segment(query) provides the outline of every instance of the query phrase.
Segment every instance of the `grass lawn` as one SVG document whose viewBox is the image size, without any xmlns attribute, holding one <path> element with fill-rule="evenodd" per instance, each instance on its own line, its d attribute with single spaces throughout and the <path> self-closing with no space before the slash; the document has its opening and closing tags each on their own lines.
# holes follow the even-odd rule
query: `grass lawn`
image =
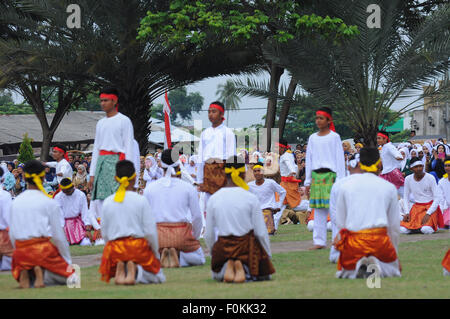
<svg viewBox="0 0 450 319">
<path fill-rule="evenodd" d="M 299 298 L 386 298 L 390 299 L 401 298 L 450 298 L 450 277 L 443 277 L 441 262 L 449 245 L 449 241 L 444 239 L 400 244 L 400 258 L 403 268 L 402 278 L 381 278 L 381 289 L 369 289 L 366 285 L 366 280 L 354 280 L 338 279 L 334 277 L 336 266 L 328 262 L 329 250 L 280 253 L 274 254 L 273 261 L 276 271 L 272 281 L 241 284 L 224 284 L 213 281 L 210 276 L 210 261 L 208 257 L 206 265 L 199 267 L 168 269 L 164 270 L 167 280 L 164 284 L 159 285 L 115 286 L 112 282 L 108 284 L 101 282 L 97 267 L 81 268 L 82 281 L 80 289 L 63 287 L 50 287 L 43 289 L 35 289 L 21 290 L 10 274 L 0 275 L 0 298 L 165 298 L 169 299 L 222 298 L 286 298 L 290 299 Z M 101 247 L 86 247 L 93 249 L 101 249 Z"/>
<path fill-rule="evenodd" d="M 69 247 L 71 255 L 72 256 L 83 256 L 88 255 L 99 254 L 103 253 L 103 249 L 104 247 L 103 245 L 97 246 L 85 246 L 73 245 Z"/>
</svg>

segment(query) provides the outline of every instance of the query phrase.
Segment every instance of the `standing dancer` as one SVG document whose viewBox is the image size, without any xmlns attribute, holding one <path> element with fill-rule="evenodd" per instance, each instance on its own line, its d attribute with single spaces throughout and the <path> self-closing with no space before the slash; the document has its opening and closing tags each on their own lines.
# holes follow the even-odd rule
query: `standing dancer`
<svg viewBox="0 0 450 319">
<path fill-rule="evenodd" d="M 382 147 L 381 152 L 381 160 L 383 168 L 380 177 L 390 182 L 397 188 L 399 195 L 403 197 L 403 189 L 401 188 L 404 184 L 405 180 L 399 168 L 399 164 L 403 159 L 403 157 L 399 150 L 390 142 L 388 133 L 384 131 L 379 131 L 377 135 L 377 144 Z"/>
<path fill-rule="evenodd" d="M 13 249 L 10 239 L 9 235 L 10 215 L 11 206 L 12 202 L 11 194 L 5 190 L 0 187 L 0 270 L 2 271 L 11 269 L 11 260 Z M 0 186 L 2 182 L 3 177 L 6 173 L 0 166 Z"/>
<path fill-rule="evenodd" d="M 446 174 L 444 174 L 443 178 L 439 181 L 438 186 L 440 190 L 442 195 L 442 199 L 440 205 L 443 216 L 444 228 L 449 228 L 450 224 L 450 168 L 450 157 L 446 157 L 445 161 L 444 162 L 444 167 Z"/>
<path fill-rule="evenodd" d="M 365 173 L 355 175 L 348 181 L 340 185 L 336 208 L 336 224 L 339 234 L 334 240 L 333 244 L 340 253 L 338 261 L 336 277 L 341 278 L 366 278 L 372 274 L 370 268 L 371 264 L 378 268 L 380 277 L 401 277 L 401 270 L 398 258 L 399 225 L 400 219 L 397 195 L 394 186 L 377 176 L 381 169 L 379 151 L 375 148 L 362 148 L 360 152 L 360 167 Z"/>
<path fill-rule="evenodd" d="M 264 218 L 269 235 L 273 235 L 278 227 L 279 218 L 276 220 L 275 215 L 281 210 L 286 193 L 286 190 L 273 180 L 264 178 L 263 166 L 259 164 L 253 166 L 253 172 L 255 180 L 249 183 L 250 191 L 257 196 L 261 205 L 261 208 Z M 279 201 L 277 202 L 275 193 L 279 193 Z"/>
<path fill-rule="evenodd" d="M 299 182 L 302 182 L 294 177 L 297 175 L 298 168 L 295 163 L 295 159 L 290 147 L 285 139 L 281 139 L 277 145 L 280 156 L 280 167 L 281 181 L 280 185 L 286 190 L 286 196 L 283 203 L 289 205 L 290 210 L 294 210 L 301 202 L 301 195 L 299 191 Z"/>
<path fill-rule="evenodd" d="M 51 285 L 63 285 L 77 280 L 74 270 L 69 267 L 71 260 L 69 248 L 61 223 L 61 214 L 58 205 L 45 191 L 42 184 L 45 173 L 45 166 L 37 160 L 31 160 L 24 165 L 25 179 L 28 184 L 28 189 L 22 193 L 14 200 L 11 208 L 10 239 L 15 248 L 12 257 L 12 275 L 19 283 L 21 288 L 27 288 L 32 287 L 39 288 Z"/>
<path fill-rule="evenodd" d="M 336 180 L 345 177 L 345 159 L 340 136 L 335 131 L 331 109 L 324 107 L 316 111 L 316 124 L 319 131 L 311 135 L 308 140 L 306 155 L 306 177 L 305 184 L 308 195 L 310 199 L 310 208 L 314 208 L 315 215 L 313 235 L 314 246 L 309 249 L 321 249 L 326 247 L 327 225 L 327 217 L 329 213 L 329 203 L 331 188 Z"/>
<path fill-rule="evenodd" d="M 64 145 L 58 144 L 53 147 L 52 152 L 52 157 L 56 160 L 53 162 L 47 162 L 43 164 L 56 169 L 56 176 L 59 185 L 64 178 L 69 178 L 71 181 L 73 177 L 73 171 L 72 167 L 68 161 L 67 149 Z M 55 197 L 61 190 L 59 187 L 54 194 L 53 197 Z"/>
<path fill-rule="evenodd" d="M 205 192 L 205 208 L 209 197 L 226 184 L 227 180 L 224 172 L 225 162 L 228 157 L 236 155 L 236 140 L 235 135 L 232 130 L 223 124 L 224 119 L 224 105 L 220 102 L 216 101 L 210 104 L 208 112 L 208 118 L 212 125 L 201 133 L 199 148 L 199 158 L 198 183 L 200 186 L 200 191 Z"/>
<path fill-rule="evenodd" d="M 132 161 L 134 160 L 135 151 L 133 127 L 130 119 L 118 111 L 118 93 L 116 89 L 112 88 L 106 88 L 100 92 L 100 100 L 102 109 L 106 112 L 106 117 L 99 120 L 96 126 L 96 131 L 90 171 L 90 178 L 88 186 L 92 191 L 92 197 L 90 209 L 95 211 L 98 217 L 104 199 L 113 194 L 117 189 L 119 185 L 114 178 L 115 174 L 115 165 L 120 160 L 126 159 Z"/>
</svg>

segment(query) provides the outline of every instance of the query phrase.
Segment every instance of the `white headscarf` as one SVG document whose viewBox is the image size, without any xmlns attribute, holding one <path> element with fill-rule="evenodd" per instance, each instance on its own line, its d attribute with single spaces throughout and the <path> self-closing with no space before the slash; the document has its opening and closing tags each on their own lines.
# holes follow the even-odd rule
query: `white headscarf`
<svg viewBox="0 0 450 319">
<path fill-rule="evenodd" d="M 400 152 L 404 152 L 405 156 L 405 157 L 400 163 L 400 170 L 403 170 L 405 168 L 407 160 L 410 159 L 410 154 L 409 150 L 405 147 L 404 147 L 400 149 Z"/>
<path fill-rule="evenodd" d="M 412 148 L 409 154 L 411 155 L 409 157 L 410 159 L 414 157 L 418 157 L 418 151 L 417 150 L 413 148 L 413 150 Z M 416 155 L 414 156 L 412 155 L 413 151 Z"/>
<path fill-rule="evenodd" d="M 0 166 L 3 170 L 3 175 L 4 176 L 0 177 L 0 185 L 2 184 L 5 177 L 9 171 L 7 165 L 7 163 L 3 162 L 1 162 Z"/>
</svg>

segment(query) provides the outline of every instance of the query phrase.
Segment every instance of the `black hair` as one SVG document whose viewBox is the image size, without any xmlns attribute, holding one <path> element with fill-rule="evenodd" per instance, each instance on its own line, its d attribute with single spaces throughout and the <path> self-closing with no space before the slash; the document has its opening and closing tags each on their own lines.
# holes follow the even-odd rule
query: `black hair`
<svg viewBox="0 0 450 319">
<path fill-rule="evenodd" d="M 171 165 L 176 162 L 176 160 L 174 161 L 172 157 L 172 150 L 170 149 L 165 149 L 161 154 L 161 162 L 162 162 L 167 165 Z"/>
<path fill-rule="evenodd" d="M 243 157 L 241 156 L 232 156 L 227 159 L 225 164 L 225 168 L 230 168 L 235 167 L 233 168 L 238 169 L 244 166 L 245 166 L 245 161 Z"/>
<path fill-rule="evenodd" d="M 330 108 L 326 107 L 322 107 L 318 109 L 318 111 L 322 111 L 328 113 L 331 117 L 332 115 L 332 110 Z"/>
<path fill-rule="evenodd" d="M 63 178 L 60 183 L 60 185 L 65 187 L 71 184 L 72 182 L 70 178 Z"/>
<path fill-rule="evenodd" d="M 28 174 L 38 174 L 43 173 L 41 172 L 45 170 L 45 167 L 40 161 L 36 160 L 31 160 L 27 162 L 26 162 L 23 167 L 23 171 Z M 35 185 L 32 178 L 25 178 L 26 182 L 27 182 L 32 185 Z"/>
<path fill-rule="evenodd" d="M 450 161 L 450 156 L 446 156 L 444 162 L 446 161 Z"/>
<path fill-rule="evenodd" d="M 0 178 L 3 177 L 4 172 L 2 168 L 0 166 Z"/>
<path fill-rule="evenodd" d="M 282 138 L 280 138 L 279 141 L 279 143 L 284 145 L 288 146 L 288 143 L 286 139 Z"/>
<path fill-rule="evenodd" d="M 119 97 L 119 93 L 117 89 L 113 87 L 104 87 L 101 91 L 100 89 L 100 94 L 113 94 L 117 96 L 118 97 Z"/>
<path fill-rule="evenodd" d="M 444 144 L 440 144 L 436 147 L 436 151 L 438 151 L 439 147 L 442 146 L 444 148 L 444 152 L 446 152 L 446 148 Z"/>
<path fill-rule="evenodd" d="M 362 147 L 360 151 L 360 163 L 366 166 L 370 166 L 374 164 L 379 160 L 380 156 L 379 152 L 377 148 L 366 147 Z"/>
<path fill-rule="evenodd" d="M 135 172 L 135 168 L 133 162 L 132 162 L 128 160 L 122 160 L 116 163 L 116 176 L 120 178 L 125 177 L 131 177 Z"/>
</svg>

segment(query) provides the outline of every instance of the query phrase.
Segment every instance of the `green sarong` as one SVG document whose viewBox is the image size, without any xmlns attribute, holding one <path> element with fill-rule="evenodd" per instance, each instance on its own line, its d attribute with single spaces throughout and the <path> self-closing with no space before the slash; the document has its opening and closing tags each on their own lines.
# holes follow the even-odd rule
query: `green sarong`
<svg viewBox="0 0 450 319">
<path fill-rule="evenodd" d="M 311 176 L 312 180 L 311 179 L 310 194 L 310 208 L 329 208 L 329 202 L 331 189 L 336 179 L 336 172 L 317 173 L 313 171 Z"/>
<path fill-rule="evenodd" d="M 117 191 L 119 184 L 115 179 L 116 171 L 116 165 L 119 160 L 119 155 L 99 155 L 96 167 L 94 183 L 92 193 L 92 200 L 98 199 L 103 200 Z"/>
</svg>

